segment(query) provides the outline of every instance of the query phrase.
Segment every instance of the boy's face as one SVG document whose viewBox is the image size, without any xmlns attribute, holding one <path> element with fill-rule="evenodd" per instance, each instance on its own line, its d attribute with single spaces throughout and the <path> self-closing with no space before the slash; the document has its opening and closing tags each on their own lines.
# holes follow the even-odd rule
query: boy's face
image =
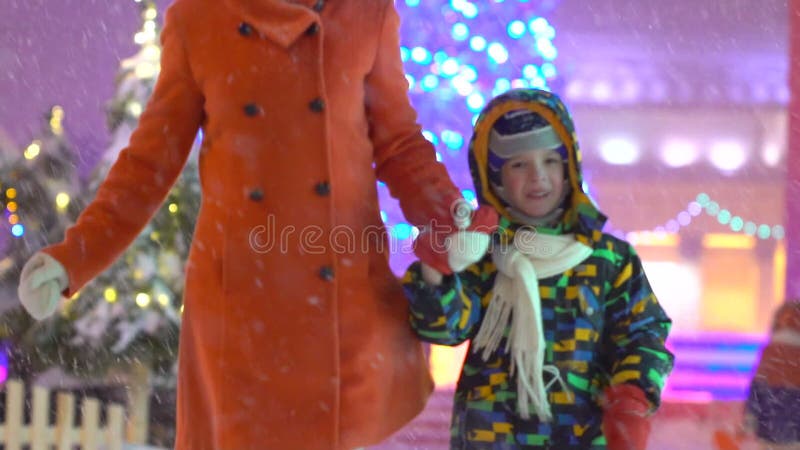
<svg viewBox="0 0 800 450">
<path fill-rule="evenodd" d="M 543 150 L 533 149 L 513 157 L 504 164 L 501 170 L 502 182 L 506 196 L 512 207 L 529 216 L 538 218 L 545 216 L 559 206 L 565 186 L 565 175 L 561 155 L 555 150 Z"/>
</svg>

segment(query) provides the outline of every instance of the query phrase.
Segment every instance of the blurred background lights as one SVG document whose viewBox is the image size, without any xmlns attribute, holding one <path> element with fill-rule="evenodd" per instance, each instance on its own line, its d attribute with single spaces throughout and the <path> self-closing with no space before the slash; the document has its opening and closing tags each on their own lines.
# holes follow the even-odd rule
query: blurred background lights
<svg viewBox="0 0 800 450">
<path fill-rule="evenodd" d="M 505 63 L 509 59 L 509 54 L 506 48 L 502 44 L 497 42 L 492 42 L 488 47 L 487 52 L 492 59 L 499 64 Z"/>
<path fill-rule="evenodd" d="M 688 210 L 692 215 L 697 216 L 703 209 L 709 216 L 716 217 L 718 223 L 729 228 L 733 233 L 742 233 L 753 236 L 763 240 L 771 239 L 778 240 L 784 239 L 785 235 L 784 229 L 782 225 L 771 225 L 745 219 L 711 199 L 709 195 L 705 193 L 701 193 L 696 197 L 696 201 L 690 203 Z"/>
<path fill-rule="evenodd" d="M 20 237 L 24 235 L 24 227 L 22 224 L 16 223 L 18 224 L 13 225 L 11 229 L 12 235 L 15 237 Z"/>
<path fill-rule="evenodd" d="M 427 130 L 423 130 L 422 134 L 428 141 L 435 145 L 438 145 L 438 138 L 431 131 Z"/>
<path fill-rule="evenodd" d="M 403 46 L 401 46 L 400 51 L 401 59 L 404 63 L 405 62 L 410 58 L 410 51 L 407 47 Z"/>
<path fill-rule="evenodd" d="M 452 38 L 457 41 L 463 41 L 469 38 L 469 27 L 465 24 L 460 22 L 453 25 L 451 33 Z"/>
<path fill-rule="evenodd" d="M 523 66 L 522 72 L 524 77 L 530 79 L 534 78 L 539 76 L 539 69 L 536 65 L 532 64 L 527 64 Z"/>
<path fill-rule="evenodd" d="M 459 74 L 450 81 L 452 85 L 458 93 L 460 95 L 465 97 L 469 95 L 474 91 L 474 87 L 464 76 Z"/>
<path fill-rule="evenodd" d="M 546 33 L 549 26 L 548 21 L 542 17 L 538 17 L 530 20 L 529 25 L 530 32 L 535 35 L 542 35 Z"/>
<path fill-rule="evenodd" d="M 783 152 L 783 148 L 779 145 L 775 143 L 769 143 L 764 146 L 762 154 L 762 160 L 767 166 L 772 167 L 776 167 L 779 163 L 781 159 Z"/>
<path fill-rule="evenodd" d="M 412 226 L 406 223 L 401 222 L 395 225 L 392 229 L 393 236 L 397 239 L 404 240 L 410 238 L 412 231 Z"/>
<path fill-rule="evenodd" d="M 444 130 L 441 134 L 442 141 L 449 149 L 453 150 L 457 150 L 461 148 L 464 144 L 464 140 L 463 136 L 459 133 L 455 131 L 449 130 Z"/>
<path fill-rule="evenodd" d="M 492 96 L 496 96 L 503 93 L 507 91 L 511 88 L 511 84 L 509 80 L 504 78 L 500 78 L 495 81 L 494 88 L 492 92 Z"/>
<path fill-rule="evenodd" d="M 26 149 L 23 154 L 26 159 L 30 160 L 34 158 L 39 155 L 41 147 L 41 143 L 37 140 L 32 142 Z"/>
<path fill-rule="evenodd" d="M 439 82 L 439 78 L 433 74 L 429 74 L 424 77 L 420 83 L 424 91 L 430 91 L 434 89 L 438 86 Z"/>
<path fill-rule="evenodd" d="M 544 59 L 549 60 L 554 60 L 557 56 L 557 50 L 553 45 L 551 40 L 547 38 L 540 38 L 536 40 L 536 45 L 537 49 Z"/>
<path fill-rule="evenodd" d="M 459 64 L 457 60 L 453 58 L 448 58 L 441 64 L 441 68 L 442 74 L 446 76 L 451 77 L 457 74 L 459 70 Z"/>
<path fill-rule="evenodd" d="M 432 60 L 432 56 L 426 48 L 422 47 L 416 47 L 411 50 L 411 59 L 416 62 L 420 64 L 429 64 Z"/>
<path fill-rule="evenodd" d="M 135 298 L 135 301 L 137 305 L 143 308 L 148 306 L 151 302 L 151 298 L 149 294 L 145 293 L 138 293 Z"/>
<path fill-rule="evenodd" d="M 470 48 L 475 51 L 480 52 L 486 49 L 487 45 L 486 39 L 482 36 L 473 36 L 470 40 Z"/>
<path fill-rule="evenodd" d="M 69 204 L 70 200 L 70 198 L 68 194 L 64 192 L 61 192 L 56 195 L 55 201 L 58 209 L 62 211 L 66 209 Z"/>
<path fill-rule="evenodd" d="M 696 162 L 700 155 L 698 147 L 695 143 L 687 139 L 674 138 L 665 141 L 661 147 L 661 159 L 667 166 L 676 168 L 686 166 Z"/>
<path fill-rule="evenodd" d="M 641 87 L 638 81 L 631 79 L 624 81 L 621 86 L 619 94 L 619 97 L 623 100 L 630 102 L 635 102 L 640 98 L 641 92 Z"/>
<path fill-rule="evenodd" d="M 600 102 L 606 102 L 610 100 L 612 96 L 612 90 L 611 86 L 608 82 L 602 81 L 597 81 L 592 87 L 591 91 L 591 95 L 594 100 Z"/>
<path fill-rule="evenodd" d="M 555 65 L 549 62 L 542 64 L 541 68 L 541 72 L 547 79 L 551 79 L 556 77 L 557 76 L 557 72 L 556 67 Z"/>
<path fill-rule="evenodd" d="M 161 293 L 157 295 L 157 302 L 163 306 L 168 306 L 170 302 L 170 299 L 168 295 L 163 293 Z"/>
<path fill-rule="evenodd" d="M 603 140 L 600 145 L 600 153 L 602 157 L 607 163 L 617 165 L 627 165 L 636 162 L 640 156 L 640 151 L 636 144 L 631 139 L 615 137 Z"/>
<path fill-rule="evenodd" d="M 566 85 L 565 94 L 566 98 L 573 101 L 580 100 L 584 98 L 585 94 L 585 84 L 580 80 L 572 80 Z"/>
<path fill-rule="evenodd" d="M 464 78 L 466 80 L 472 83 L 476 82 L 478 79 L 478 75 L 476 70 L 474 66 L 468 65 L 464 65 L 461 70 L 461 74 Z"/>
<path fill-rule="evenodd" d="M 709 153 L 709 159 L 712 164 L 720 170 L 726 172 L 734 171 L 741 168 L 747 162 L 747 154 L 745 148 L 740 142 L 728 140 L 729 141 L 719 141 L 711 145 Z"/>
<path fill-rule="evenodd" d="M 508 31 L 509 36 L 515 39 L 520 39 L 525 35 L 526 31 L 526 27 L 523 21 L 517 20 L 513 20 L 515 21 L 510 22 L 507 28 L 507 33 Z"/>
<path fill-rule="evenodd" d="M 470 95 L 467 99 L 468 106 L 470 110 L 476 112 L 481 110 L 485 104 L 484 98 L 481 94 L 476 92 Z"/>
<path fill-rule="evenodd" d="M 464 16 L 465 17 L 471 19 L 477 17 L 479 11 L 478 10 L 477 6 L 473 3 L 468 3 L 463 7 L 462 12 Z"/>
<path fill-rule="evenodd" d="M 117 298 L 117 292 L 115 288 L 113 287 L 107 287 L 104 291 L 103 296 L 104 294 L 104 298 L 107 302 L 112 303 L 116 302 Z"/>
</svg>

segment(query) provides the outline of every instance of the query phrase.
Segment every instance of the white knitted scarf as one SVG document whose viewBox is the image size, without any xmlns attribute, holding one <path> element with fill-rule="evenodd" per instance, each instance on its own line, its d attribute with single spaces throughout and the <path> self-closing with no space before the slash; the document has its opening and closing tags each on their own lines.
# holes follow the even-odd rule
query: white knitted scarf
<svg viewBox="0 0 800 450">
<path fill-rule="evenodd" d="M 591 247 L 576 241 L 573 235 L 551 235 L 537 234 L 534 230 L 520 229 L 515 233 L 513 245 L 493 248 L 491 254 L 498 271 L 493 288 L 493 297 L 484 316 L 482 324 L 477 335 L 473 340 L 473 352 L 480 352 L 486 362 L 497 349 L 510 321 L 510 330 L 505 350 L 511 354 L 511 376 L 516 372 L 519 414 L 524 418 L 529 418 L 531 403 L 540 420 L 546 422 L 553 419 L 546 391 L 557 380 L 564 384 L 557 367 L 544 364 L 546 343 L 543 330 L 538 280 L 562 273 L 582 262 L 592 254 Z M 543 372 L 550 372 L 555 377 L 545 386 Z"/>
</svg>

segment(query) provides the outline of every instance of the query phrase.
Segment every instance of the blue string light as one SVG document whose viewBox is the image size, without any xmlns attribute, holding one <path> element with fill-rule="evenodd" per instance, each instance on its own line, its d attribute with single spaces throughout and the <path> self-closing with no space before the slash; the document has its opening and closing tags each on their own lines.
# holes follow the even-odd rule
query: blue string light
<svg viewBox="0 0 800 450">
<path fill-rule="evenodd" d="M 470 44 L 471 49 L 477 52 L 481 52 L 486 49 L 487 43 L 486 39 L 482 36 L 473 36 L 470 40 L 469 44 Z"/>
<path fill-rule="evenodd" d="M 402 222 L 395 225 L 392 229 L 393 236 L 398 239 L 403 240 L 408 239 L 411 235 L 413 230 L 412 226 L 407 223 Z"/>
<path fill-rule="evenodd" d="M 520 39 L 525 35 L 526 31 L 526 27 L 523 21 L 517 20 L 513 20 L 515 21 L 510 22 L 508 26 L 507 31 L 510 37 L 514 39 Z"/>
<path fill-rule="evenodd" d="M 429 74 L 422 78 L 421 84 L 424 91 L 430 91 L 434 89 L 438 86 L 439 82 L 439 78 L 432 74 Z"/>
<path fill-rule="evenodd" d="M 16 237 L 22 237 L 24 234 L 25 230 L 23 225 L 18 223 L 18 224 L 13 225 L 11 228 L 12 235 Z"/>
<path fill-rule="evenodd" d="M 460 22 L 453 25 L 452 32 L 451 34 L 454 40 L 459 41 L 463 41 L 469 38 L 469 27 L 463 23 Z"/>
</svg>

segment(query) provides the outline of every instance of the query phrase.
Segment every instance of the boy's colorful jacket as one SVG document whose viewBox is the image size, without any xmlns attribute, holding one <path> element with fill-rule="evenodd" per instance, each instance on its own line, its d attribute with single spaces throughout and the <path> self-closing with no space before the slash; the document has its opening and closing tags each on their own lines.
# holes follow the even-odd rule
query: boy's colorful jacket
<svg viewBox="0 0 800 450">
<path fill-rule="evenodd" d="M 538 281 L 546 343 L 545 364 L 555 364 L 569 391 L 555 382 L 548 390 L 554 420 L 543 424 L 534 416 L 527 420 L 520 419 L 516 397 L 516 377 L 509 373 L 509 358 L 504 340 L 487 362 L 469 348 L 455 396 L 451 434 L 451 449 L 569 449 L 606 448 L 601 426 L 602 418 L 600 395 L 604 387 L 628 382 L 641 388 L 655 410 L 660 402 L 660 392 L 673 365 L 673 356 L 664 346 L 672 322 L 659 305 L 646 278 L 639 258 L 630 244 L 601 231 L 606 219 L 597 209 L 582 188 L 579 147 L 569 113 L 556 95 L 537 90 L 513 90 L 491 101 L 478 118 L 470 146 L 469 162 L 479 201 L 494 207 L 501 214 L 501 228 L 493 245 L 508 245 L 521 225 L 512 221 L 503 203 L 490 190 L 487 178 L 488 135 L 493 123 L 505 112 L 523 108 L 539 113 L 553 125 L 568 149 L 568 167 L 571 192 L 563 219 L 551 228 L 536 227 L 537 233 L 558 234 L 570 233 L 595 250 L 585 261 L 561 274 Z M 459 274 L 446 277 L 441 285 L 433 287 L 423 282 L 420 263 L 414 263 L 405 274 L 404 287 L 411 303 L 411 324 L 419 336 L 428 342 L 453 346 L 474 338 L 482 322 L 482 316 L 492 298 L 492 289 L 497 271 L 489 255 Z"/>
</svg>

